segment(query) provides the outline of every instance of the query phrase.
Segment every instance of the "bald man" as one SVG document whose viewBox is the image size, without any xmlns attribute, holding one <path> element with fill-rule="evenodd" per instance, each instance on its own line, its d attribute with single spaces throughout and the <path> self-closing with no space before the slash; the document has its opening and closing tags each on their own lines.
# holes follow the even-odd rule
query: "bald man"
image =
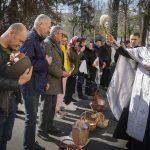
<svg viewBox="0 0 150 150">
<path fill-rule="evenodd" d="M 4 68 L 8 66 L 6 65 L 10 58 L 10 53 L 11 55 L 12 50 L 17 51 L 22 44 L 26 39 L 27 35 L 27 30 L 25 26 L 21 23 L 14 23 L 8 28 L 6 32 L 1 35 L 0 40 L 0 150 L 6 150 L 7 141 L 8 141 L 11 139 L 12 131 L 14 123 L 16 108 L 16 104 L 15 97 L 13 92 L 18 89 L 18 86 L 24 84 L 30 80 L 32 73 L 32 69 L 29 69 L 29 68 L 17 79 L 6 78 L 5 76 L 2 76 L 3 70 L 2 68 Z"/>
<path fill-rule="evenodd" d="M 1 45 L 5 48 L 10 48 L 14 50 L 18 50 L 19 48 L 23 43 L 26 40 L 27 36 L 27 30 L 25 26 L 21 23 L 15 23 L 11 25 L 6 32 L 2 35 L 0 39 L 1 43 Z"/>
</svg>

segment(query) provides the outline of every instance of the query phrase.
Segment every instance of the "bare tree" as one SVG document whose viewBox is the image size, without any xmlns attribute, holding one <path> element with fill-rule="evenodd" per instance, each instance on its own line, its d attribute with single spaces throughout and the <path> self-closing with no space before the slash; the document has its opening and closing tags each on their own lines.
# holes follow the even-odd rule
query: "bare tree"
<svg viewBox="0 0 150 150">
<path fill-rule="evenodd" d="M 93 36 L 94 41 L 95 39 L 95 38 L 100 36 L 101 38 L 103 35 L 103 31 L 100 26 L 100 17 L 105 11 L 107 7 L 106 8 L 106 3 L 102 0 L 97 0 L 99 1 L 93 0 L 94 15 L 93 20 L 92 18 L 93 28 L 94 26 L 92 34 Z"/>
<path fill-rule="evenodd" d="M 4 26 L 7 25 L 8 20 L 6 12 L 7 6 L 7 0 L 2 0 L 4 1 L 0 1 L 0 34 L 4 32 L 2 31 L 5 31 L 6 27 Z"/>
<path fill-rule="evenodd" d="M 142 36 L 141 45 L 145 45 L 146 41 L 146 37 L 147 33 L 150 29 L 150 0 L 140 0 L 140 6 L 141 4 L 144 10 L 143 24 L 142 31 Z"/>
<path fill-rule="evenodd" d="M 79 6 L 77 4 L 73 4 L 72 6 L 73 14 L 68 20 L 69 22 L 72 26 L 72 36 L 76 35 L 75 34 L 75 31 L 78 26 L 79 26 L 79 21 L 80 19 L 78 14 L 79 12 Z"/>
<path fill-rule="evenodd" d="M 61 1 L 61 0 L 40 0 L 41 1 L 37 0 L 0 0 L 0 20 L 1 26 L 0 31 L 1 33 L 7 29 L 9 25 L 15 22 L 21 22 L 25 24 L 28 27 L 32 26 L 32 24 L 35 18 L 38 14 L 43 13 L 48 15 L 60 21 L 60 14 L 58 11 L 54 11 L 57 10 L 54 8 L 58 7 L 58 3 L 60 3 L 64 0 Z"/>
<path fill-rule="evenodd" d="M 124 13 L 124 39 L 126 42 L 127 36 L 127 27 L 129 27 L 129 15 L 128 17 L 129 10 L 130 6 L 129 8 L 130 4 L 131 4 L 135 1 L 133 0 L 121 0 L 121 7 Z"/>
<path fill-rule="evenodd" d="M 118 23 L 118 18 L 119 10 L 119 6 L 120 0 L 113 0 L 112 3 L 112 10 L 110 16 L 111 14 L 111 28 L 110 26 L 111 30 L 111 34 L 115 37 L 113 38 L 117 39 Z"/>
</svg>

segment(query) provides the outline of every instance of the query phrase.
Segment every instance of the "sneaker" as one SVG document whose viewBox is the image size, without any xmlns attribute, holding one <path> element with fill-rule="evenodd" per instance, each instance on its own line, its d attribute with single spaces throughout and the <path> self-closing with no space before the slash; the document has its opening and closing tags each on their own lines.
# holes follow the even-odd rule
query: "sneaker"
<svg viewBox="0 0 150 150">
<path fill-rule="evenodd" d="M 75 111 L 77 109 L 69 106 L 68 106 L 64 109 L 71 111 Z"/>
<path fill-rule="evenodd" d="M 60 111 L 56 113 L 56 117 L 61 119 L 65 117 L 66 114 L 67 116 L 67 112 Z"/>
<path fill-rule="evenodd" d="M 66 110 L 73 110 L 71 111 L 76 110 L 77 106 L 72 103 L 74 102 L 71 102 L 71 103 L 67 105 L 64 103 L 63 102 L 62 107 Z"/>
<path fill-rule="evenodd" d="M 69 105 L 75 108 L 77 108 L 77 106 L 73 104 L 75 103 L 71 102 Z"/>
<path fill-rule="evenodd" d="M 65 111 L 61 111 L 63 110 L 59 111 L 61 114 L 65 115 L 69 114 Z"/>
<path fill-rule="evenodd" d="M 45 148 L 39 145 L 40 144 L 36 141 L 34 145 L 34 146 L 33 150 L 45 150 Z"/>
<path fill-rule="evenodd" d="M 67 104 L 65 108 L 67 110 L 75 111 L 76 109 L 75 104 L 74 106 L 71 102 L 68 106 Z"/>
<path fill-rule="evenodd" d="M 62 103 L 62 107 L 63 111 L 64 109 L 66 106 L 66 105 L 63 101 Z"/>
<path fill-rule="evenodd" d="M 64 118 L 63 114 L 62 116 L 59 112 L 54 115 L 59 119 L 60 119 Z"/>
</svg>

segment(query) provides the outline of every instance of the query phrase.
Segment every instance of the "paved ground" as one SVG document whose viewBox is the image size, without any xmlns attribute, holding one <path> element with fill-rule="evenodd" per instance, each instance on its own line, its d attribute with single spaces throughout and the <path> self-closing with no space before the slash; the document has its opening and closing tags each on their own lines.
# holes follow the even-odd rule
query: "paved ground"
<svg viewBox="0 0 150 150">
<path fill-rule="evenodd" d="M 110 119 L 108 128 L 102 129 L 98 129 L 98 128 L 94 131 L 90 133 L 89 140 L 89 141 L 85 147 L 84 146 L 83 150 L 122 150 L 126 149 L 125 147 L 126 141 L 118 140 L 112 138 L 112 134 L 116 125 L 116 123 L 114 120 L 108 105 L 105 111 L 106 118 Z M 69 136 L 71 131 L 72 125 L 78 118 L 79 120 L 80 115 L 83 111 L 88 109 L 89 105 L 89 101 L 85 100 L 83 100 L 76 103 L 74 104 L 78 106 L 78 107 L 76 111 L 68 111 L 68 115 L 63 119 L 59 119 L 55 118 L 55 122 L 56 126 L 57 126 L 65 132 L 64 136 Z M 15 124 L 13 132 L 13 136 L 11 140 L 8 144 L 8 146 L 7 150 L 22 150 L 23 137 L 24 123 L 24 115 L 22 115 L 17 118 L 16 118 Z M 45 150 L 58 150 L 56 143 L 59 143 L 60 137 L 58 137 L 51 135 L 51 140 L 49 141 L 44 141 L 41 139 L 37 137 L 36 138 L 39 143 L 47 149 Z"/>
</svg>

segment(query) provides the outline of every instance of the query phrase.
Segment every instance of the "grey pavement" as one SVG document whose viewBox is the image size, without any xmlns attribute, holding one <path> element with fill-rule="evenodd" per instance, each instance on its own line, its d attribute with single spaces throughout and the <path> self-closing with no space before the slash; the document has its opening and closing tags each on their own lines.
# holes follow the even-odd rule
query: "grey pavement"
<svg viewBox="0 0 150 150">
<path fill-rule="evenodd" d="M 108 103 L 105 111 L 105 115 L 110 121 L 109 120 L 109 125 L 107 128 L 103 129 L 98 129 L 98 127 L 95 131 L 91 132 L 90 133 L 89 139 L 87 145 L 83 147 L 83 150 L 125 150 L 126 141 L 121 140 L 117 140 L 113 138 L 112 139 L 112 135 L 117 123 L 114 119 L 109 107 Z M 64 131 L 64 136 L 69 136 L 71 133 L 72 126 L 75 121 L 80 118 L 81 113 L 86 110 L 89 110 L 89 102 L 91 101 L 85 100 L 80 100 L 74 104 L 78 106 L 78 107 L 76 111 L 67 111 L 68 113 L 66 117 L 62 119 L 55 118 L 55 125 Z M 23 141 L 24 123 L 24 115 L 20 115 L 16 118 L 12 137 L 11 141 L 8 144 L 7 150 L 22 150 Z M 51 137 L 50 141 L 45 141 L 41 139 L 38 137 L 36 137 L 36 139 L 40 144 L 46 148 L 46 150 L 58 150 L 58 148 L 57 144 L 58 144 L 61 137 L 57 137 L 52 135 L 49 136 Z M 76 95 L 75 98 L 77 99 Z"/>
</svg>

